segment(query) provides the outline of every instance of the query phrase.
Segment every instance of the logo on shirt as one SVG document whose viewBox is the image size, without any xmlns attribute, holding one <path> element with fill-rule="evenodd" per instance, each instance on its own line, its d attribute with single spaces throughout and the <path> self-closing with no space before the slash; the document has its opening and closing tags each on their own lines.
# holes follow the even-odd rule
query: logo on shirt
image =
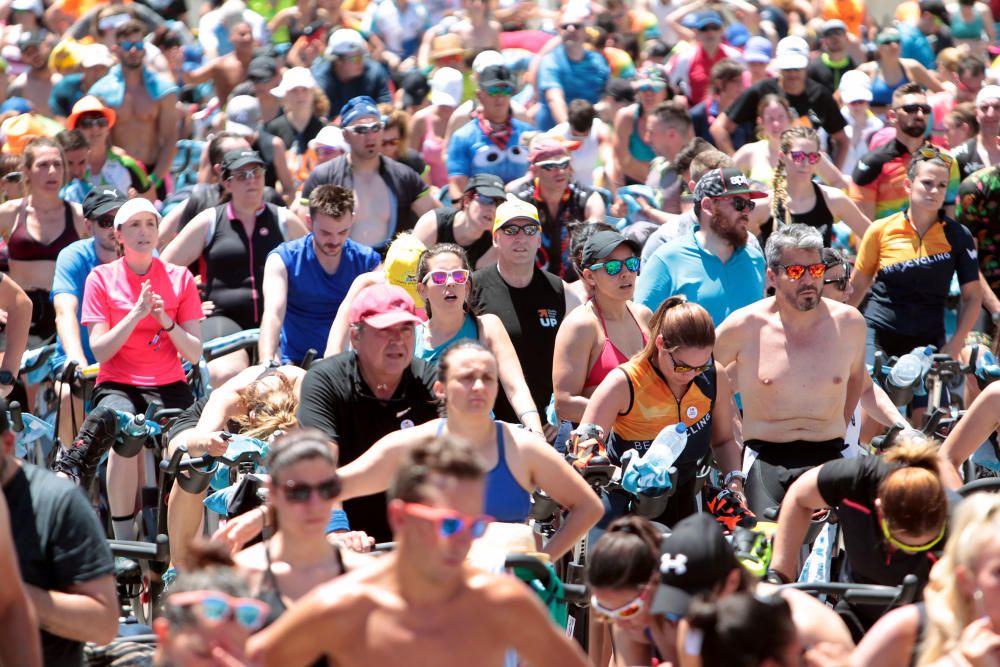
<svg viewBox="0 0 1000 667">
<path fill-rule="evenodd" d="M 686 414 L 689 419 L 693 419 L 697 417 L 698 413 L 697 407 L 693 406 L 689 406 L 686 411 Z"/>
<path fill-rule="evenodd" d="M 413 427 L 415 425 L 413 421 L 409 419 L 405 419 L 400 422 L 400 430 L 405 429 Z"/>
<path fill-rule="evenodd" d="M 550 309 L 538 309 L 539 321 L 542 327 L 549 328 L 554 328 L 558 326 L 558 314 L 556 310 Z"/>
</svg>

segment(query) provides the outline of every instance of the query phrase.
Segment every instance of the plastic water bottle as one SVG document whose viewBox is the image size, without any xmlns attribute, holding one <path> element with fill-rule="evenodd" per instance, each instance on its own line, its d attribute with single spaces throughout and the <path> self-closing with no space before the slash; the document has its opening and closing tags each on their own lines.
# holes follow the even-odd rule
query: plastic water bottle
<svg viewBox="0 0 1000 667">
<path fill-rule="evenodd" d="M 923 362 L 920 357 L 912 353 L 908 353 L 901 356 L 890 371 L 889 378 L 890 383 L 895 387 L 900 388 L 906 388 L 910 387 L 921 377 L 923 370 Z"/>
<path fill-rule="evenodd" d="M 148 433 L 145 416 L 144 414 L 137 414 L 130 417 L 126 414 L 122 414 L 122 420 L 121 429 L 123 442 L 127 449 L 138 448 L 144 443 Z"/>
<path fill-rule="evenodd" d="M 682 423 L 664 428 L 656 437 L 648 450 L 641 456 L 632 456 L 628 458 L 622 478 L 622 487 L 631 493 L 663 491 L 671 487 L 669 470 L 686 446 L 687 440 L 686 426 Z"/>
<path fill-rule="evenodd" d="M 921 375 L 924 377 L 931 368 L 933 364 L 933 358 L 934 350 L 929 346 L 925 346 L 921 347 L 918 347 L 910 352 L 921 360 L 922 368 Z"/>
</svg>

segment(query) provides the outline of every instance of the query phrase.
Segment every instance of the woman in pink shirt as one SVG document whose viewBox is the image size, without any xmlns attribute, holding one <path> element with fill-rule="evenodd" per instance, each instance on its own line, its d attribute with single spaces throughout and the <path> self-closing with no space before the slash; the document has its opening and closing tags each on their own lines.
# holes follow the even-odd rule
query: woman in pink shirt
<svg viewBox="0 0 1000 667">
<path fill-rule="evenodd" d="M 96 359 L 101 365 L 92 399 L 95 412 L 101 408 L 142 414 L 154 400 L 167 408 L 186 408 L 194 402 L 178 354 L 192 363 L 198 363 L 202 350 L 200 323 L 202 316 L 201 302 L 193 277 L 187 268 L 166 263 L 154 257 L 160 215 L 147 199 L 132 199 L 121 207 L 114 218 L 115 236 L 124 256 L 113 262 L 96 267 L 87 278 L 83 301 L 81 322 L 89 327 L 90 343 Z M 111 450 L 108 465 L 108 497 L 116 539 L 135 539 L 135 520 L 142 456 L 127 458 Z"/>
</svg>

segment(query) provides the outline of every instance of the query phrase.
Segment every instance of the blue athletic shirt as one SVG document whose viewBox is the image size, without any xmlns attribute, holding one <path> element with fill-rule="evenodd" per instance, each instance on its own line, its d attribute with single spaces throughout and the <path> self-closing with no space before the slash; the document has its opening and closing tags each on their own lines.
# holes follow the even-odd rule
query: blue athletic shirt
<svg viewBox="0 0 1000 667">
<path fill-rule="evenodd" d="M 528 170 L 528 149 L 520 143 L 520 138 L 523 133 L 532 129 L 528 124 L 515 118 L 512 122 L 512 134 L 505 148 L 501 148 L 490 139 L 482 130 L 477 119 L 473 119 L 454 132 L 448 144 L 446 167 L 448 175 L 471 177 L 481 173 L 494 174 L 506 183 L 522 177 Z"/>
<path fill-rule="evenodd" d="M 556 124 L 546 101 L 545 92 L 550 89 L 559 88 L 563 90 L 567 105 L 574 99 L 584 99 L 594 104 L 598 102 L 610 77 L 610 66 L 602 54 L 594 51 L 584 51 L 584 57 L 578 62 L 571 61 L 566 54 L 565 46 L 560 46 L 542 58 L 538 72 L 538 83 L 540 106 L 535 122 L 539 130 L 547 131 L 553 128 Z"/>
<path fill-rule="evenodd" d="M 73 294 L 77 299 L 77 321 L 80 321 L 86 279 L 92 269 L 100 264 L 95 248 L 93 237 L 73 242 L 60 251 L 57 257 L 50 298 L 53 302 L 56 294 Z M 91 350 L 87 328 L 80 324 L 80 339 L 87 363 L 92 365 L 96 361 Z M 53 369 L 61 368 L 67 356 L 60 340 L 57 336 L 57 347 L 50 364 Z"/>
<path fill-rule="evenodd" d="M 277 254 L 284 264 L 288 275 L 288 288 L 285 313 L 280 338 L 282 363 L 299 363 L 310 348 L 316 350 L 319 358 L 325 350 L 329 331 L 337 312 L 353 281 L 360 274 L 374 270 L 380 264 L 380 256 L 375 250 L 348 239 L 343 246 L 340 263 L 335 273 L 329 274 L 322 267 L 317 257 L 313 241 L 314 236 L 311 232 L 304 237 L 280 244 L 269 254 Z"/>
<path fill-rule="evenodd" d="M 717 327 L 731 313 L 763 298 L 766 263 L 759 246 L 751 242 L 735 252 L 725 263 L 701 247 L 694 232 L 700 227 L 696 225 L 692 231 L 661 246 L 644 264 L 636 285 L 634 300 L 655 311 L 663 301 L 676 294 L 682 294 L 690 301 L 697 303 L 706 309 Z"/>
</svg>

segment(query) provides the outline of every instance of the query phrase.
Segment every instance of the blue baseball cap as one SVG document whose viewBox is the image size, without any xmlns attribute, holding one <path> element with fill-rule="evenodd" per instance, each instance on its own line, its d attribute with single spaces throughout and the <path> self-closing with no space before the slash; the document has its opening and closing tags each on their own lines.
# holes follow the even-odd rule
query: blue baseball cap
<svg viewBox="0 0 1000 667">
<path fill-rule="evenodd" d="M 759 36 L 752 36 L 747 41 L 744 48 L 743 59 L 746 63 L 768 63 L 772 60 L 773 48 L 771 41 L 765 37 Z"/>
<path fill-rule="evenodd" d="M 32 112 L 32 106 L 29 100 L 23 97 L 15 97 L 17 96 L 6 99 L 0 106 L 0 113 L 5 113 L 11 111 L 15 111 L 19 114 L 28 113 Z"/>
<path fill-rule="evenodd" d="M 358 96 L 348 101 L 340 110 L 341 126 L 345 127 L 352 123 L 356 119 L 368 116 L 378 119 L 382 116 L 374 99 L 368 96 Z"/>
<path fill-rule="evenodd" d="M 719 12 L 712 10 L 704 10 L 706 11 L 697 12 L 692 19 L 692 24 L 695 29 L 700 30 L 710 25 L 716 25 L 721 28 L 724 24 L 721 14 Z"/>
</svg>

